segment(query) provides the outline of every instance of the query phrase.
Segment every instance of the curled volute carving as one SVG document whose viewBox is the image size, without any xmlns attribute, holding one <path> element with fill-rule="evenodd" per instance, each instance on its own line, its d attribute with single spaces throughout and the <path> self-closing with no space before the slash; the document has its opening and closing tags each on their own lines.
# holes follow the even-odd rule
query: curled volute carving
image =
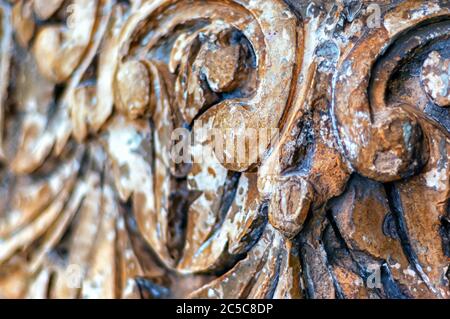
<svg viewBox="0 0 450 319">
<path fill-rule="evenodd" d="M 450 230 L 449 202 L 450 98 L 450 8 L 447 1 L 387 1 L 201 0 L 0 0 L 0 298 L 449 298 Z"/>
</svg>

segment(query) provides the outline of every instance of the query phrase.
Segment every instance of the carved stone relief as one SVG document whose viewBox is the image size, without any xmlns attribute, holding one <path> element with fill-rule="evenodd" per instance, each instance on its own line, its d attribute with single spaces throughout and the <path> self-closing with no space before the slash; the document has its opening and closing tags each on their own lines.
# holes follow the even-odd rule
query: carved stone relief
<svg viewBox="0 0 450 319">
<path fill-rule="evenodd" d="M 450 298 L 450 170 L 448 160 L 450 148 L 450 3 L 446 0 L 309 1 L 295 0 L 0 0 L 0 298 Z M 179 150 L 182 135 L 188 132 L 189 156 Z"/>
</svg>

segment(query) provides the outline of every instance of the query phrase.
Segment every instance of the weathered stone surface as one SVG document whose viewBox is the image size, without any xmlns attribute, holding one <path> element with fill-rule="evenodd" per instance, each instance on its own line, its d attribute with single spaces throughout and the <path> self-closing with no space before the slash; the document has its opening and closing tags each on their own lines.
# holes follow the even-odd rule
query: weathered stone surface
<svg viewBox="0 0 450 319">
<path fill-rule="evenodd" d="M 450 102 L 450 8 L 447 0 L 308 1 L 298 0 L 145 0 L 133 1 L 99 0 L 0 0 L 0 297 L 10 298 L 450 298 L 450 165 Z"/>
</svg>

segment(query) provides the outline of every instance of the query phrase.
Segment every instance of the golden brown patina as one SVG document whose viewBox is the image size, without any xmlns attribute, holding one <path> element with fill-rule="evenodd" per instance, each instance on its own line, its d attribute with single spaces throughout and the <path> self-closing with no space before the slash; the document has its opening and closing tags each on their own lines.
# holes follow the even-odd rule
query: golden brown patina
<svg viewBox="0 0 450 319">
<path fill-rule="evenodd" d="M 450 298 L 450 172 L 448 157 L 450 150 L 449 78 L 450 74 L 450 6 L 448 0 L 412 1 L 192 0 L 2 0 L 0 10 L 0 298 Z M 175 138 L 181 128 L 197 136 L 191 146 L 194 162 L 174 162 Z M 241 142 L 242 149 L 216 147 Z M 258 145 L 250 141 L 257 136 Z"/>
</svg>

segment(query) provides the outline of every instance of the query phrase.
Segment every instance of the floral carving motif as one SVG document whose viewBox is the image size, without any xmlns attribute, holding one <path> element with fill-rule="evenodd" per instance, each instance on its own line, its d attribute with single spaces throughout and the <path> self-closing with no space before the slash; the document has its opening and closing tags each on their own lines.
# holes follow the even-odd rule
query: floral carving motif
<svg viewBox="0 0 450 319">
<path fill-rule="evenodd" d="M 362 1 L 356 6 L 340 0 L 335 3 L 285 0 L 142 0 L 126 1 L 104 0 L 0 1 L 0 179 L 0 296 L 39 298 L 156 298 L 173 297 L 212 298 L 449 298 L 450 227 L 449 204 L 449 47 L 450 9 L 446 1 Z M 173 157 L 177 146 L 174 137 L 182 128 L 195 138 L 189 149 L 194 160 L 177 162 Z M 241 151 L 216 146 L 243 142 Z M 249 139 L 257 131 L 258 146 Z M 245 160 L 229 160 L 241 155 Z"/>
</svg>

